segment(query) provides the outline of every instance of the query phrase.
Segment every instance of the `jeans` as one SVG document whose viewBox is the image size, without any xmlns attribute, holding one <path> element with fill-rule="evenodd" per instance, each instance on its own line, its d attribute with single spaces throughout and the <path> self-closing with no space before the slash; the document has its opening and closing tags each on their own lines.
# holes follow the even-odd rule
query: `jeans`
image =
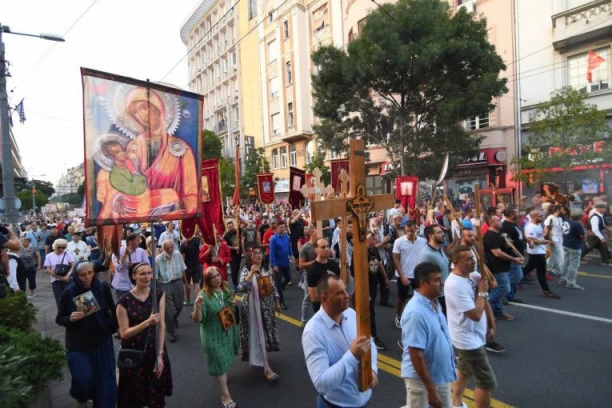
<svg viewBox="0 0 612 408">
<path fill-rule="evenodd" d="M 376 320 L 375 305 L 376 298 L 379 284 L 379 274 L 375 275 L 368 273 L 369 283 L 369 300 L 370 322 L 371 335 L 373 338 L 377 338 Z M 381 291 L 384 286 L 384 283 L 381 287 Z"/>
<path fill-rule="evenodd" d="M 316 408 L 341 408 L 336 405 L 332 405 L 326 402 L 320 394 L 319 394 L 317 398 L 317 401 Z M 349 408 L 366 408 L 367 406 L 367 404 L 361 407 L 346 407 Z"/>
<path fill-rule="evenodd" d="M 506 296 L 506 298 L 510 301 L 516 300 L 516 294 L 518 286 L 520 282 L 523 278 L 523 270 L 522 266 L 512 262 L 511 267 L 509 274 L 510 286 L 510 290 Z"/>
<path fill-rule="evenodd" d="M 564 251 L 565 263 L 561 273 L 561 279 L 566 281 L 567 284 L 575 284 L 578 270 L 580 264 L 581 254 L 581 249 L 574 249 L 563 247 Z"/>
<path fill-rule="evenodd" d="M 290 266 L 284 267 L 277 266 L 278 270 L 274 272 L 275 285 L 279 294 L 279 299 L 281 304 L 284 304 L 284 290 L 287 284 L 291 281 L 290 270 Z"/>
<path fill-rule="evenodd" d="M 555 242 L 555 244 L 550 246 L 550 255 L 547 261 L 547 268 L 549 272 L 555 275 L 561 274 L 563 269 L 564 261 L 564 253 L 563 249 L 562 242 Z"/>
<path fill-rule="evenodd" d="M 492 290 L 489 298 L 489 302 L 491 306 L 492 310 L 495 315 L 499 315 L 503 314 L 502 299 L 505 296 L 509 293 L 511 288 L 510 285 L 509 272 L 502 272 L 494 275 L 498 285 L 496 288 Z"/>
<path fill-rule="evenodd" d="M 304 293 L 304 297 L 302 302 L 301 315 L 301 321 L 304 325 L 309 319 L 311 314 L 310 311 L 312 307 L 312 302 L 309 295 L 308 290 L 308 286 L 305 286 Z"/>
<path fill-rule="evenodd" d="M 406 389 L 406 407 L 429 407 L 427 395 L 427 391 L 423 383 L 420 379 L 412 378 L 404 378 Z M 452 408 L 451 387 L 451 383 L 436 385 L 436 389 L 441 399 L 443 408 Z"/>
</svg>

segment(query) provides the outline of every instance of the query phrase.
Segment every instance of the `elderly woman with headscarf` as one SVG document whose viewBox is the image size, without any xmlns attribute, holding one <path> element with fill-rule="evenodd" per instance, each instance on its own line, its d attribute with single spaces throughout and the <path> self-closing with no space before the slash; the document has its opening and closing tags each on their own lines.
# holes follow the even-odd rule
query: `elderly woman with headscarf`
<svg viewBox="0 0 612 408">
<path fill-rule="evenodd" d="M 77 264 L 66 288 L 60 298 L 56 323 L 66 327 L 65 347 L 67 351 L 68 365 L 72 378 L 70 394 L 77 402 L 77 407 L 86 408 L 88 400 L 93 400 L 94 407 L 115 407 L 117 394 L 115 367 L 115 358 L 112 335 L 117 329 L 117 322 L 115 314 L 115 307 L 109 285 L 94 279 L 94 263 L 87 261 L 82 261 Z"/>
<path fill-rule="evenodd" d="M 47 254 L 43 265 L 50 276 L 50 280 L 54 296 L 59 309 L 60 298 L 70 279 L 70 272 L 64 275 L 58 274 L 59 270 L 58 265 L 67 265 L 69 270 L 74 261 L 71 256 L 66 250 L 67 246 L 67 240 L 59 238 L 53 242 L 52 247 L 53 251 Z"/>
</svg>

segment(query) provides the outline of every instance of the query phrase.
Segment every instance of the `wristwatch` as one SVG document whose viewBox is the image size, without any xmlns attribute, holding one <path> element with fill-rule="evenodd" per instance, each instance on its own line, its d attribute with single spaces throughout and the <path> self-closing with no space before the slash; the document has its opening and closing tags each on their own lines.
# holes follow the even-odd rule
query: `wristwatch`
<svg viewBox="0 0 612 408">
<path fill-rule="evenodd" d="M 479 297 L 481 297 L 485 299 L 486 301 L 489 297 L 489 293 L 487 292 L 480 292 L 476 295 Z"/>
</svg>

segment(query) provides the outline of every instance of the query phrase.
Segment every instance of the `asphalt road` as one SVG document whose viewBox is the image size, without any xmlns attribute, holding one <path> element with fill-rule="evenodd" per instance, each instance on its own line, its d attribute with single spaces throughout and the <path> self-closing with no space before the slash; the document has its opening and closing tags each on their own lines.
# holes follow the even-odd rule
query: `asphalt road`
<svg viewBox="0 0 612 408">
<path fill-rule="evenodd" d="M 522 305 L 508 305 L 506 311 L 516 317 L 515 322 L 498 321 L 497 340 L 508 348 L 504 354 L 489 354 L 500 387 L 494 393 L 493 407 L 586 407 L 609 406 L 608 393 L 612 378 L 612 353 L 610 349 L 612 338 L 612 309 L 609 295 L 612 290 L 612 267 L 601 266 L 598 257 L 590 257 L 588 265 L 581 265 L 578 283 L 585 287 L 584 291 L 569 290 L 551 281 L 551 288 L 563 298 L 556 300 L 541 297 L 538 284 L 526 285 L 520 296 L 526 303 Z M 298 276 L 294 273 L 294 285 L 285 291 L 286 302 L 290 309 L 278 321 L 282 351 L 270 354 L 271 367 L 281 376 L 275 384 L 267 384 L 261 368 L 251 367 L 237 358 L 229 374 L 229 389 L 239 407 L 285 407 L 298 408 L 315 406 L 316 393 L 308 377 L 301 346 L 301 330 L 298 326 L 302 292 L 296 285 Z M 168 345 L 174 380 L 174 395 L 166 400 L 168 407 L 221 407 L 219 394 L 212 378 L 207 375 L 204 356 L 200 345 L 198 325 L 190 321 L 188 306 L 180 317 L 179 342 Z M 402 407 L 405 402 L 405 390 L 403 381 L 399 376 L 401 352 L 396 344 L 401 332 L 393 326 L 394 309 L 378 307 L 377 314 L 379 336 L 390 348 L 379 354 L 380 384 L 375 390 L 370 407 Z M 471 407 L 475 406 L 469 398 L 474 394 L 468 389 L 465 402 Z M 391 295 L 394 302 L 396 292 L 394 287 Z"/>
</svg>

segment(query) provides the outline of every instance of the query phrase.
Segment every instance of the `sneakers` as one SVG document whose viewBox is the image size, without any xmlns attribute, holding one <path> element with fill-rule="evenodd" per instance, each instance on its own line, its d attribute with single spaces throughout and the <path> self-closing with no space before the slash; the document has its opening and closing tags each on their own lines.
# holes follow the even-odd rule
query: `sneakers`
<svg viewBox="0 0 612 408">
<path fill-rule="evenodd" d="M 395 327 L 399 329 L 401 329 L 401 326 L 400 317 L 396 315 L 394 321 Z"/>
<path fill-rule="evenodd" d="M 379 338 L 375 337 L 373 338 L 373 342 L 375 346 L 378 350 L 387 350 L 387 346 Z"/>
<path fill-rule="evenodd" d="M 561 278 L 560 278 L 558 282 L 561 285 L 566 285 L 567 283 L 567 281 L 565 279 Z"/>
<path fill-rule="evenodd" d="M 568 283 L 565 287 L 571 289 L 584 290 L 584 288 L 580 286 L 575 283 Z"/>
<path fill-rule="evenodd" d="M 462 401 L 461 405 L 457 406 L 453 405 L 453 408 L 468 408 L 468 406 L 463 402 Z"/>
<path fill-rule="evenodd" d="M 403 344 L 401 339 L 399 339 L 398 341 L 397 339 L 397 344 L 401 351 L 403 352 L 404 350 Z"/>
<path fill-rule="evenodd" d="M 506 348 L 500 344 L 495 341 L 491 341 L 486 343 L 485 348 L 487 351 L 495 353 L 501 353 L 507 350 L 506 349 Z"/>
<path fill-rule="evenodd" d="M 37 296 L 35 295 L 37 294 L 30 294 L 32 295 L 28 295 L 27 298 L 27 299 L 31 299 Z"/>
</svg>

